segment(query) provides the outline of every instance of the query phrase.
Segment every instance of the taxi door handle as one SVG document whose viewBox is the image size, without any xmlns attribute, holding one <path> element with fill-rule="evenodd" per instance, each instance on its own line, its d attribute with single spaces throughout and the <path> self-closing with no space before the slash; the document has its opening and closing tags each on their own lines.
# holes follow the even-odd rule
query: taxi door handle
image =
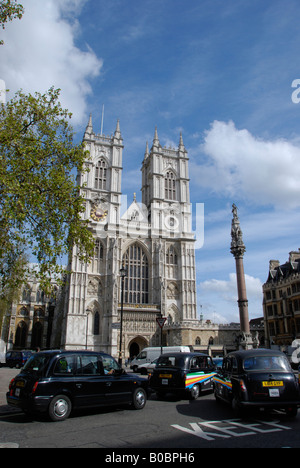
<svg viewBox="0 0 300 468">
<path fill-rule="evenodd" d="M 112 385 L 112 382 L 106 382 L 106 386 L 109 387 Z"/>
</svg>

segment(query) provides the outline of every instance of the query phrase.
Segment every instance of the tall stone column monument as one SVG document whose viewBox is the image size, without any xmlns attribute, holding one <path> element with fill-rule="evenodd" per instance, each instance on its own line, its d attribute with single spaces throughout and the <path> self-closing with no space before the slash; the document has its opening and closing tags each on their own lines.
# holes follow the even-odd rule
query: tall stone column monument
<svg viewBox="0 0 300 468">
<path fill-rule="evenodd" d="M 249 316 L 248 311 L 248 305 L 243 259 L 246 248 L 243 241 L 243 236 L 237 211 L 237 207 L 233 203 L 232 208 L 233 217 L 232 221 L 231 236 L 232 240 L 230 249 L 235 259 L 236 263 L 237 286 L 238 292 L 238 303 L 240 319 L 240 329 L 241 333 L 239 337 L 239 341 L 238 345 L 240 349 L 249 349 L 253 348 L 252 336 L 250 332 Z"/>
</svg>

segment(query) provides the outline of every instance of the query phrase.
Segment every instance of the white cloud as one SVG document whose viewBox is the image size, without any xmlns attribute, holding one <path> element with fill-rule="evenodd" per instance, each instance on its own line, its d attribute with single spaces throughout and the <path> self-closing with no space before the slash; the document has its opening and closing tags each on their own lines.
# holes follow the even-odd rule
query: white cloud
<svg viewBox="0 0 300 468">
<path fill-rule="evenodd" d="M 200 286 L 202 290 L 207 291 L 213 292 L 219 296 L 223 299 L 230 302 L 237 302 L 237 284 L 236 273 L 230 273 L 228 281 L 223 280 L 219 280 L 213 279 L 202 282 Z M 257 298 L 262 299 L 262 284 L 259 278 L 255 278 L 246 274 L 245 277 L 247 294 L 248 298 L 257 299 Z"/>
<path fill-rule="evenodd" d="M 16 20 L 9 24 L 1 34 L 6 44 L 0 48 L 1 57 L 0 64 L 0 77 L 5 80 L 7 88 L 11 91 L 6 98 L 10 98 L 17 90 L 22 88 L 26 92 L 44 92 L 52 86 L 56 88 L 61 88 L 61 102 L 63 107 L 69 109 L 73 114 L 73 124 L 83 124 L 86 119 L 86 98 L 92 91 L 89 79 L 98 76 L 103 63 L 87 45 L 85 50 L 81 50 L 74 42 L 80 32 L 80 27 L 76 17 L 87 0 L 23 0 L 25 11 L 24 16 L 20 21 Z"/>
<path fill-rule="evenodd" d="M 228 280 L 209 279 L 199 284 L 199 300 L 202 306 L 202 310 L 204 314 L 204 319 L 210 319 L 218 323 L 222 323 L 239 322 L 239 315 L 237 301 L 238 297 L 236 275 L 235 273 L 230 273 Z M 249 319 L 263 316 L 262 303 L 262 283 L 260 279 L 246 274 L 245 277 L 248 302 L 249 315 Z"/>
<path fill-rule="evenodd" d="M 272 141 L 263 140 L 255 137 L 246 129 L 238 130 L 232 121 L 226 122 L 215 121 L 205 135 L 202 151 L 209 157 L 209 161 L 202 165 L 192 163 L 193 171 L 197 169 L 198 181 L 213 191 L 233 197 L 239 197 L 263 206 L 270 205 L 278 207 L 293 208 L 300 206 L 300 147 L 291 142 L 279 139 Z"/>
</svg>

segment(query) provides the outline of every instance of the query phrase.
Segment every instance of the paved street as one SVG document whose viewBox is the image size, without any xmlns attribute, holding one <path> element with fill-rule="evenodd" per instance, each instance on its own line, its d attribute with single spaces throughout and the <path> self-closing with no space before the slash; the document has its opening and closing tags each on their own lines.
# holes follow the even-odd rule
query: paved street
<svg viewBox="0 0 300 468">
<path fill-rule="evenodd" d="M 43 417 L 33 420 L 15 410 L 11 411 L 5 405 L 4 395 L 10 379 L 16 375 L 19 371 L 0 368 L 0 445 L 6 443 L 15 443 L 21 448 L 62 448 L 66 447 L 120 449 L 148 448 L 181 450 L 202 448 L 233 447 L 300 447 L 300 415 L 294 420 L 287 419 L 284 415 L 274 414 L 269 416 L 264 413 L 253 414 L 251 419 L 244 420 L 236 419 L 230 408 L 225 405 L 216 403 L 213 394 L 203 396 L 194 402 L 172 398 L 159 401 L 154 394 L 148 402 L 146 408 L 141 411 L 134 411 L 127 408 L 78 411 L 69 419 L 61 423 L 52 423 Z"/>
</svg>

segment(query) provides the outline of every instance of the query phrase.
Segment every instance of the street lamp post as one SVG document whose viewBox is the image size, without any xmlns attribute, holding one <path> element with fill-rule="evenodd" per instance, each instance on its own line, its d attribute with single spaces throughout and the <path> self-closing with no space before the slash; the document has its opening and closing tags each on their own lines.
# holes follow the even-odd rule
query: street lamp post
<svg viewBox="0 0 300 468">
<path fill-rule="evenodd" d="M 119 354 L 119 358 L 118 362 L 120 366 L 121 368 L 122 366 L 122 345 L 123 325 L 123 315 L 124 295 L 124 282 L 125 278 L 127 275 L 127 270 L 124 266 L 124 264 L 123 264 L 121 270 L 120 268 L 121 284 L 121 305 L 120 324 L 120 341 Z"/>
</svg>

